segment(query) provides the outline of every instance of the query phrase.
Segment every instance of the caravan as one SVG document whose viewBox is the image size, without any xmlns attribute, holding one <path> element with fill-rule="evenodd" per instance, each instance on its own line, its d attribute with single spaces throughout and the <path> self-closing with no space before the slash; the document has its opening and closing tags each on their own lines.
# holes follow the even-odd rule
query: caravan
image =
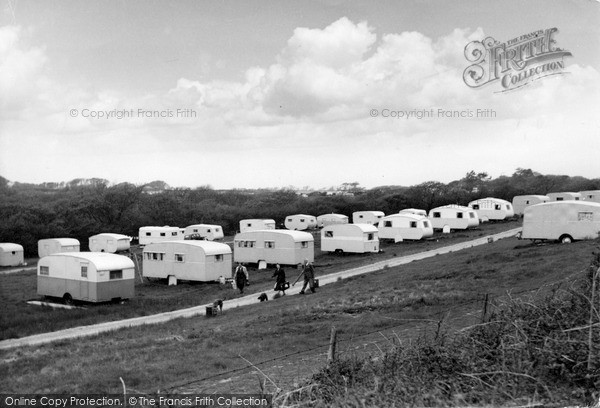
<svg viewBox="0 0 600 408">
<path fill-rule="evenodd" d="M 67 253 L 59 253 L 46 256 L 39 260 L 37 268 L 37 293 L 44 296 L 61 297 L 68 303 L 74 300 L 93 302 L 100 302 L 121 299 L 128 299 L 134 297 L 134 264 L 132 260 L 125 256 L 106 253 L 86 252 L 71 252 Z"/>
<path fill-rule="evenodd" d="M 377 225 L 381 219 L 385 216 L 384 212 L 380 211 L 358 211 L 353 213 L 352 218 L 352 222 L 355 224 L 368 224 Z"/>
<path fill-rule="evenodd" d="M 349 219 L 347 215 L 339 214 L 332 213 L 330 214 L 324 214 L 317 217 L 317 224 L 319 228 L 325 227 L 329 225 L 340 224 L 348 224 Z"/>
<path fill-rule="evenodd" d="M 336 224 L 324 227 L 321 231 L 321 250 L 324 251 L 341 253 L 346 252 L 354 253 L 379 252 L 379 243 L 377 227 L 367 224 Z"/>
<path fill-rule="evenodd" d="M 188 240 L 191 239 L 199 239 L 211 241 L 222 239 L 224 238 L 224 235 L 222 227 L 218 225 L 200 224 L 194 224 L 186 227 L 184 231 L 184 239 Z"/>
<path fill-rule="evenodd" d="M 433 236 L 433 228 L 428 218 L 420 215 L 409 213 L 399 213 L 384 217 L 379 223 L 378 227 L 380 239 L 392 239 L 396 242 L 400 242 L 406 240 L 418 240 Z"/>
<path fill-rule="evenodd" d="M 89 244 L 88 244 L 90 252 L 104 252 L 113 253 L 130 250 L 130 244 L 131 238 L 125 235 L 120 234 L 106 233 L 102 233 L 89 237 Z"/>
<path fill-rule="evenodd" d="M 276 224 L 275 220 L 271 219 L 244 219 L 239 222 L 240 232 L 259 230 L 276 229 Z"/>
<path fill-rule="evenodd" d="M 521 238 L 535 240 L 558 240 L 564 243 L 568 243 L 574 240 L 591 239 L 599 238 L 600 230 L 600 203 L 590 202 L 576 201 L 572 201 L 555 202 L 551 202 L 534 205 L 525 209 Z"/>
<path fill-rule="evenodd" d="M 205 282 L 218 280 L 222 277 L 226 278 L 231 276 L 232 260 L 232 250 L 227 244 L 205 241 L 195 241 L 186 240 L 182 241 L 168 241 L 150 244 L 143 249 L 143 277 L 169 279 L 170 283 L 177 280 L 200 281 Z"/>
<path fill-rule="evenodd" d="M 506 219 L 514 216 L 514 210 L 510 202 L 497 198 L 488 197 L 472 201 L 467 206 L 475 210 L 481 222 L 487 222 L 491 220 L 497 221 Z"/>
<path fill-rule="evenodd" d="M 139 241 L 138 239 L 139 245 L 145 245 L 153 243 L 160 242 L 176 240 L 183 240 L 184 236 L 183 232 L 180 227 L 161 226 L 144 226 L 139 229 Z"/>
<path fill-rule="evenodd" d="M 24 250 L 22 245 L 11 243 L 0 243 L 0 266 L 17 266 L 24 265 Z"/>
<path fill-rule="evenodd" d="M 38 254 L 39 258 L 41 258 L 55 253 L 70 252 L 80 252 L 80 243 L 77 239 L 69 238 L 49 238 L 47 239 L 43 239 L 38 241 Z"/>
<path fill-rule="evenodd" d="M 589 202 L 596 202 L 600 203 L 600 190 L 588 190 L 586 191 L 580 191 L 579 193 L 581 196 L 581 200 Z"/>
<path fill-rule="evenodd" d="M 521 195 L 519 196 L 515 196 L 512 201 L 513 209 L 514 213 L 518 215 L 523 215 L 526 207 L 537 204 L 548 202 L 550 201 L 550 197 L 543 195 Z"/>
<path fill-rule="evenodd" d="M 449 233 L 454 229 L 466 229 L 479 226 L 479 219 L 475 211 L 468 207 L 457 205 L 447 205 L 432 209 L 428 215 L 434 229 L 440 229 L 445 233 Z"/>
<path fill-rule="evenodd" d="M 558 192 L 554 193 L 548 193 L 547 195 L 550 199 L 550 201 L 577 201 L 581 200 L 582 197 L 580 193 L 572 192 Z"/>
<path fill-rule="evenodd" d="M 314 237 L 309 233 L 300 231 L 280 230 L 258 230 L 239 233 L 234 237 L 234 261 L 244 263 L 258 263 L 260 267 L 266 264 L 299 265 L 307 258 L 310 262 L 314 261 Z"/>
<path fill-rule="evenodd" d="M 317 222 L 316 217 L 310 215 L 300 214 L 286 216 L 284 226 L 289 230 L 297 230 L 301 231 L 306 230 L 313 229 L 317 228 Z"/>
</svg>

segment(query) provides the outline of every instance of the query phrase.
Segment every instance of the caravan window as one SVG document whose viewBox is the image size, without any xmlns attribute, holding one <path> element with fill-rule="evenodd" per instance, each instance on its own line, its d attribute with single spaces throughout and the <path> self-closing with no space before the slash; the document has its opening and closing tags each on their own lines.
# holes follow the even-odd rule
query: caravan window
<svg viewBox="0 0 600 408">
<path fill-rule="evenodd" d="M 475 213 L 471 212 L 469 214 L 470 218 L 475 218 Z"/>
<path fill-rule="evenodd" d="M 501 205 L 497 204 L 496 204 L 494 208 L 496 210 L 501 210 Z"/>
<path fill-rule="evenodd" d="M 147 236 L 151 236 L 151 232 L 146 232 L 145 235 Z"/>
<path fill-rule="evenodd" d="M 579 199 L 579 197 L 575 197 L 575 200 L 578 201 Z"/>
<path fill-rule="evenodd" d="M 147 252 L 146 255 L 146 259 L 149 260 L 158 260 L 162 261 L 164 256 L 164 253 L 159 253 Z"/>
<path fill-rule="evenodd" d="M 193 232 L 196 233 L 198 232 L 198 229 L 193 229 Z"/>
<path fill-rule="evenodd" d="M 563 197 L 556 197 L 556 201 L 563 201 Z"/>
<path fill-rule="evenodd" d="M 247 223 L 247 227 L 252 227 L 252 223 Z"/>
<path fill-rule="evenodd" d="M 209 233 L 212 231 L 209 229 L 208 228 L 206 232 Z"/>
<path fill-rule="evenodd" d="M 176 236 L 179 234 L 176 232 L 172 232 L 171 234 L 172 236 Z"/>
<path fill-rule="evenodd" d="M 308 248 L 308 241 L 302 241 L 301 243 L 301 247 L 304 248 Z"/>
<path fill-rule="evenodd" d="M 384 221 L 384 227 L 392 227 L 392 221 Z"/>
<path fill-rule="evenodd" d="M 160 234 L 161 237 L 165 237 L 166 235 L 167 234 L 163 232 L 161 233 Z"/>
<path fill-rule="evenodd" d="M 178 262 L 184 262 L 185 260 L 185 255 L 183 254 L 174 254 L 175 258 L 175 261 Z"/>
<path fill-rule="evenodd" d="M 372 233 L 368 233 L 367 240 L 370 241 L 374 239 L 374 234 Z"/>
<path fill-rule="evenodd" d="M 82 265 L 81 268 L 81 277 L 86 278 L 87 278 L 88 266 L 86 265 Z"/>
<path fill-rule="evenodd" d="M 287 222 L 288 221 L 289 222 L 293 222 L 293 219 L 292 218 L 288 218 Z"/>
<path fill-rule="evenodd" d="M 306 219 L 302 218 L 301 217 L 300 222 L 305 222 L 305 220 Z"/>
<path fill-rule="evenodd" d="M 265 248 L 275 248 L 275 242 L 273 241 L 265 241 Z"/>
<path fill-rule="evenodd" d="M 593 212 L 578 212 L 578 221 L 593 221 Z"/>
<path fill-rule="evenodd" d="M 40 266 L 40 275 L 49 275 L 49 267 L 47 266 Z"/>
<path fill-rule="evenodd" d="M 222 262 L 223 260 L 223 256 L 222 254 L 218 254 L 216 255 L 215 256 L 215 262 Z"/>
<path fill-rule="evenodd" d="M 410 224 L 410 228 L 417 228 L 417 222 L 415 221 L 411 221 Z"/>
<path fill-rule="evenodd" d="M 477 210 L 481 209 L 480 208 L 479 204 L 475 204 L 471 207 L 474 209 Z"/>
<path fill-rule="evenodd" d="M 333 238 L 334 234 L 333 231 L 325 231 L 325 237 L 328 238 Z"/>
<path fill-rule="evenodd" d="M 434 212 L 433 214 L 433 218 L 441 218 L 441 213 L 439 212 Z"/>
<path fill-rule="evenodd" d="M 428 221 L 423 221 L 423 224 L 425 228 L 429 228 L 429 224 Z"/>
<path fill-rule="evenodd" d="M 123 275 L 122 270 L 111 270 L 110 272 L 109 279 L 111 280 L 118 279 L 122 279 L 123 277 Z"/>
<path fill-rule="evenodd" d="M 462 217 L 463 219 L 463 213 L 461 212 L 457 212 L 457 218 L 461 219 Z"/>
</svg>

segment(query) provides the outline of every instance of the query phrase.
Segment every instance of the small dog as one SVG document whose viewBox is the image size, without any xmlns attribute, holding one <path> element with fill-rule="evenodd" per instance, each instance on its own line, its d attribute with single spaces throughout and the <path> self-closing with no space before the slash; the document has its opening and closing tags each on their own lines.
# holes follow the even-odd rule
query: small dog
<svg viewBox="0 0 600 408">
<path fill-rule="evenodd" d="M 213 302 L 213 307 L 216 311 L 217 307 L 222 313 L 223 305 L 223 300 L 219 299 L 217 299 L 217 300 Z"/>
<path fill-rule="evenodd" d="M 260 300 L 260 302 L 268 301 L 268 297 L 266 293 L 261 293 L 259 297 L 258 296 L 258 300 Z"/>
</svg>

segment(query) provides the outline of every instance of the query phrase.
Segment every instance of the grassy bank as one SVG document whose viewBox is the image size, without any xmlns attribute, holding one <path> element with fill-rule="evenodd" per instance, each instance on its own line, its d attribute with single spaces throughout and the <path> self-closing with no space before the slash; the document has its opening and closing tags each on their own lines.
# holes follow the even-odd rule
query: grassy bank
<svg viewBox="0 0 600 408">
<path fill-rule="evenodd" d="M 338 328 L 339 351 L 341 356 L 380 358 L 393 347 L 392 338 L 409 345 L 440 332 L 449 333 L 480 323 L 484 294 L 497 303 L 510 292 L 513 299 L 525 298 L 533 293 L 550 293 L 586 273 L 592 251 L 598 246 L 596 242 L 580 242 L 569 245 L 535 245 L 514 239 L 508 239 L 468 250 L 444 255 L 323 286 L 315 295 L 291 296 L 242 308 L 225 310 L 223 315 L 213 319 L 201 318 L 181 319 L 165 324 L 122 330 L 84 339 L 0 352 L 0 368 L 4 372 L 3 392 L 119 392 L 121 376 L 130 389 L 146 392 L 171 390 L 175 392 L 256 392 L 262 378 L 240 355 L 253 362 L 283 390 L 289 391 L 300 387 L 300 379 L 316 374 L 324 365 L 331 326 Z M 267 382 L 267 391 L 274 392 L 274 386 Z M 471 375 L 477 371 L 464 371 Z"/>
</svg>

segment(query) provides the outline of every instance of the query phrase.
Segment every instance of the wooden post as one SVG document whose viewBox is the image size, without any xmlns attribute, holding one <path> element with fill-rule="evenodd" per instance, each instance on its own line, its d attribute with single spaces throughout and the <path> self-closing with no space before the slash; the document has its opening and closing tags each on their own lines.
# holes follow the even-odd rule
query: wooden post
<svg viewBox="0 0 600 408">
<path fill-rule="evenodd" d="M 336 341 L 337 333 L 335 327 L 333 326 L 331 330 L 330 341 L 328 355 L 328 365 L 329 365 L 335 361 L 336 355 L 336 345 L 337 339 Z"/>
<path fill-rule="evenodd" d="M 488 307 L 489 296 L 487 293 L 485 294 L 484 305 L 482 311 L 481 319 L 481 323 L 485 323 L 487 319 Z"/>
</svg>

